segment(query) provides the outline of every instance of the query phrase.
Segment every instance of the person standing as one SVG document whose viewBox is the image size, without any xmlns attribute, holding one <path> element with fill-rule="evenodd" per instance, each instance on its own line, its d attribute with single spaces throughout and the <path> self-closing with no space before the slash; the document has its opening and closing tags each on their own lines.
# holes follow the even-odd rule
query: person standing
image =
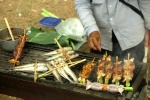
<svg viewBox="0 0 150 100">
<path fill-rule="evenodd" d="M 103 54 L 107 51 L 108 54 L 112 56 L 118 56 L 118 57 L 123 59 L 127 59 L 129 53 L 131 58 L 133 58 L 138 61 L 142 62 L 142 61 L 144 57 L 144 39 L 146 31 L 147 29 L 149 35 L 150 31 L 150 1 L 148 0 L 125 0 L 126 3 L 130 4 L 142 12 L 144 18 L 143 18 L 129 7 L 123 3 L 118 0 L 74 0 L 76 10 L 80 20 L 83 26 L 87 36 L 87 40 L 89 47 L 91 50 L 91 52 L 102 54 Z"/>
</svg>

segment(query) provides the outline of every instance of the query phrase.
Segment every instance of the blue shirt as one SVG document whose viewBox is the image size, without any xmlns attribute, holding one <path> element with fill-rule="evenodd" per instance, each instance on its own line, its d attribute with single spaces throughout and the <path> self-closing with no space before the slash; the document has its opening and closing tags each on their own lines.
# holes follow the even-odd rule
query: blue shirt
<svg viewBox="0 0 150 100">
<path fill-rule="evenodd" d="M 139 15 L 130 8 L 122 3 L 118 0 L 91 0 L 93 1 L 91 4 L 90 0 L 75 0 L 75 5 L 77 13 L 78 14 L 87 35 L 94 31 L 99 31 L 101 36 L 101 47 L 104 49 L 112 51 L 112 39 L 111 41 L 112 35 L 112 30 L 113 30 L 117 38 L 122 49 L 123 50 L 125 50 L 135 46 L 139 44 L 144 38 L 145 33 L 145 29 L 146 29 L 150 30 L 150 0 L 125 0 L 126 2 L 131 4 L 140 10 L 141 10 L 144 16 L 145 20 L 142 19 L 140 15 Z"/>
</svg>

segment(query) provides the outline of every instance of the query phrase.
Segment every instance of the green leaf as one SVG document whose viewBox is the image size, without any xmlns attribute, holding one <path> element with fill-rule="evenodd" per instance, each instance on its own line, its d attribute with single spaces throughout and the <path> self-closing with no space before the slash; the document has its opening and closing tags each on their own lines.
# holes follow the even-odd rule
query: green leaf
<svg viewBox="0 0 150 100">
<path fill-rule="evenodd" d="M 62 36 L 55 31 L 54 30 L 50 31 L 44 32 L 39 29 L 33 28 L 33 27 L 29 30 L 31 30 L 31 34 L 28 35 L 29 38 L 31 38 L 27 41 L 30 42 L 40 44 L 45 44 L 43 45 L 50 44 L 56 44 L 54 40 L 55 37 L 57 40 Z"/>
<path fill-rule="evenodd" d="M 61 36 L 58 41 L 59 42 L 61 46 L 69 46 L 69 37 L 65 36 Z"/>
</svg>

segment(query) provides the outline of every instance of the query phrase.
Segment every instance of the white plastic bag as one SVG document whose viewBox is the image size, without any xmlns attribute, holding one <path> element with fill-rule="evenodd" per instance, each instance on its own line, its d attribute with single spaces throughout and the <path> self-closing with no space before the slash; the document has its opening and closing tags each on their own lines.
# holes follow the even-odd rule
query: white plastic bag
<svg viewBox="0 0 150 100">
<path fill-rule="evenodd" d="M 65 36 L 71 35 L 72 36 L 79 37 L 83 37 L 85 34 L 83 27 L 79 19 L 77 18 L 69 18 L 67 19 L 63 22 L 62 22 L 55 27 L 56 31 L 60 34 L 64 35 Z"/>
</svg>

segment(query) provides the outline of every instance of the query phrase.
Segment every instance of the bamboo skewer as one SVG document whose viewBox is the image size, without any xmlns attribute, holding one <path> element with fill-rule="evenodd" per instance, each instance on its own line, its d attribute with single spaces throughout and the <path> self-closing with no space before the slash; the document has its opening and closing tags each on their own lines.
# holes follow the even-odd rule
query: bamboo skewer
<svg viewBox="0 0 150 100">
<path fill-rule="evenodd" d="M 64 66 L 65 65 L 59 65 L 61 66 L 57 66 L 57 68 L 53 68 L 53 69 L 46 72 L 40 75 L 38 75 L 38 79 L 39 78 L 43 76 L 46 76 L 52 73 L 52 71 L 60 68 Z M 73 66 L 82 62 L 86 61 L 86 59 L 84 59 L 79 61 L 73 62 L 72 61 L 71 65 L 69 65 L 69 67 Z M 66 63 L 69 64 L 70 64 L 70 63 Z"/>
<path fill-rule="evenodd" d="M 6 24 L 10 35 L 12 39 L 12 41 L 14 41 L 14 37 L 11 30 L 7 20 L 8 19 L 4 18 Z"/>
<path fill-rule="evenodd" d="M 17 61 L 18 56 L 19 58 L 19 53 L 17 53 L 15 60 L 15 64 L 14 62 L 13 67 L 15 67 L 16 63 L 20 61 Z M 25 38 L 26 32 L 25 28 L 24 31 L 24 36 L 22 40 L 21 41 L 21 45 L 20 43 L 21 47 L 23 43 L 23 41 L 26 37 Z M 22 49 L 23 49 L 24 48 L 22 48 Z"/>
<path fill-rule="evenodd" d="M 65 52 L 62 47 L 59 43 L 55 37 L 54 39 L 57 44 L 59 48 L 63 50 L 63 55 L 66 57 L 67 61 L 68 59 L 70 63 L 73 62 L 69 59 L 68 58 L 69 58 Z"/>
<path fill-rule="evenodd" d="M 68 64 L 69 67 L 73 66 L 82 62 L 86 61 L 86 59 L 85 59 L 78 61 L 73 62 L 69 59 L 68 58 L 65 52 L 62 47 L 57 40 L 57 39 L 54 38 L 55 41 L 60 49 L 62 49 L 63 53 L 63 55 L 67 58 L 65 59 L 69 60 L 69 62 L 62 65 L 58 65 L 57 67 L 50 70 L 42 74 L 38 75 L 38 78 L 46 76 L 52 73 L 53 71 L 62 67 L 66 64 Z M 46 65 L 50 66 L 49 63 Z"/>
<path fill-rule="evenodd" d="M 38 74 L 37 73 L 37 67 L 38 61 L 36 57 L 36 64 L 34 66 L 34 82 L 36 82 Z"/>
</svg>

